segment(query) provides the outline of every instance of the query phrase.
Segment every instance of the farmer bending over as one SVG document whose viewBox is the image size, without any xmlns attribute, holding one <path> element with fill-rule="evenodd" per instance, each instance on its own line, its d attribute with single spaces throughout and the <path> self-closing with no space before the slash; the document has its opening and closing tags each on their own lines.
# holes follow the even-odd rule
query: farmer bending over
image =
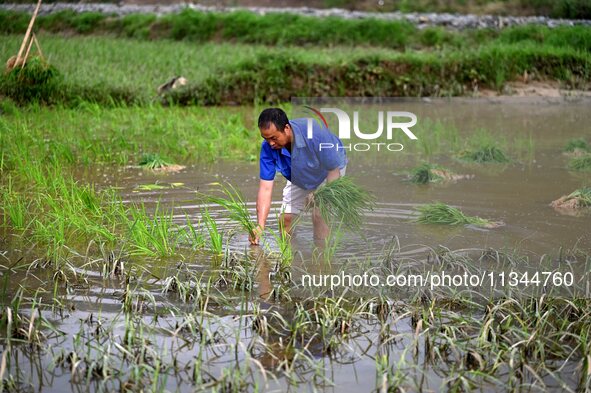
<svg viewBox="0 0 591 393">
<path fill-rule="evenodd" d="M 294 217 L 302 211 L 316 188 L 326 181 L 330 182 L 345 174 L 347 158 L 341 141 L 325 127 L 321 127 L 317 122 L 307 118 L 288 120 L 286 113 L 278 108 L 269 108 L 262 111 L 258 120 L 258 126 L 263 140 L 260 153 L 260 181 L 256 205 L 258 226 L 256 236 L 249 239 L 252 244 L 258 244 L 260 235 L 264 229 L 271 205 L 273 184 L 276 171 L 280 172 L 288 180 L 283 192 L 280 223 L 281 229 L 289 233 Z M 315 208 L 312 214 L 315 240 L 324 240 L 328 234 L 328 226 L 322 218 L 319 211 Z M 308 121 L 312 123 L 312 136 L 308 137 Z"/>
</svg>

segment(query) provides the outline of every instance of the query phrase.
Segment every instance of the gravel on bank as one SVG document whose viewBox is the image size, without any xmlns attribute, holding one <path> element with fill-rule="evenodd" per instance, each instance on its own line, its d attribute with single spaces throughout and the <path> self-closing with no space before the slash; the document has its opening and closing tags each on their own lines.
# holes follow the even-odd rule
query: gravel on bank
<svg viewBox="0 0 591 393">
<path fill-rule="evenodd" d="M 272 13 L 289 13 L 307 16 L 324 17 L 338 17 L 346 19 L 356 19 L 373 18 L 397 21 L 407 21 L 420 28 L 435 26 L 440 26 L 456 30 L 490 28 L 498 29 L 507 27 L 531 24 L 542 25 L 549 27 L 582 25 L 591 27 L 591 20 L 578 20 L 554 19 L 542 16 L 506 16 L 435 13 L 404 13 L 400 12 L 378 13 L 355 11 L 340 9 L 317 9 L 304 7 L 296 8 L 250 7 L 216 7 L 193 4 L 149 5 L 116 4 L 110 3 L 58 3 L 43 4 L 40 11 L 41 15 L 54 13 L 66 10 L 71 10 L 79 13 L 86 12 L 97 12 L 116 15 L 120 16 L 139 13 L 161 15 L 180 12 L 187 8 L 204 12 L 220 12 L 249 11 L 261 15 Z M 0 10 L 6 10 L 32 13 L 36 4 L 0 4 Z"/>
</svg>

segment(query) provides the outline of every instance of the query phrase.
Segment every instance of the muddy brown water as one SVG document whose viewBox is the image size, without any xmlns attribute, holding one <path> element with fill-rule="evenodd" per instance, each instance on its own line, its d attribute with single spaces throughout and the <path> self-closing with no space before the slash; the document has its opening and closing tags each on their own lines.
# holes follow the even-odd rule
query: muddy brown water
<svg viewBox="0 0 591 393">
<path fill-rule="evenodd" d="M 367 215 L 363 236 L 346 232 L 338 244 L 329 269 L 321 268 L 312 258 L 314 247 L 310 217 L 304 215 L 291 244 L 296 255 L 291 271 L 295 283 L 303 273 L 338 273 L 342 268 L 356 275 L 365 261 L 378 261 L 392 245 L 400 245 L 397 254 L 409 260 L 424 261 L 429 251 L 442 246 L 451 249 L 500 249 L 517 250 L 535 261 L 546 254 L 554 254 L 561 248 L 577 248 L 591 253 L 591 215 L 589 211 L 559 211 L 548 206 L 551 201 L 591 182 L 590 173 L 576 173 L 565 169 L 569 158 L 561 152 L 568 138 L 586 137 L 591 142 L 591 100 L 575 100 L 508 99 L 485 102 L 463 99 L 450 102 L 404 102 L 399 104 L 422 119 L 428 117 L 457 127 L 461 136 L 466 137 L 479 128 L 485 128 L 498 137 L 512 141 L 516 136 L 533 140 L 533 148 L 509 164 L 476 165 L 459 162 L 446 151 L 438 151 L 430 159 L 461 174 L 474 175 L 473 179 L 419 186 L 406 182 L 407 171 L 419 161 L 408 143 L 407 153 L 351 153 L 347 173 L 377 196 L 377 209 Z M 66 354 L 77 348 L 73 338 L 81 331 L 91 331 L 94 325 L 88 319 L 90 314 L 112 328 L 111 338 L 118 342 L 125 334 L 125 323 L 121 314 L 121 297 L 126 288 L 121 280 L 104 280 L 96 270 L 85 271 L 88 284 L 59 291 L 64 302 L 70 305 L 64 315 L 49 317 L 66 336 L 49 340 L 51 351 L 39 354 L 17 347 L 11 371 L 36 391 L 52 392 L 119 389 L 122 385 L 115 380 L 102 385 L 94 378 L 89 386 L 74 379 L 66 366 L 56 366 L 53 361 L 59 353 Z M 227 182 L 239 188 L 247 198 L 253 215 L 258 181 L 258 163 L 219 162 L 211 165 L 191 165 L 176 174 L 160 174 L 135 168 L 103 168 L 81 171 L 76 175 L 83 181 L 96 183 L 101 187 L 116 186 L 125 204 L 143 202 L 151 210 L 157 205 L 174 208 L 174 221 L 185 226 L 187 216 L 196 227 L 203 207 L 196 193 L 210 190 L 213 182 Z M 375 320 L 359 319 L 358 328 L 366 334 L 353 335 L 332 357 L 311 347 L 313 365 L 302 361 L 298 374 L 299 382 L 290 389 L 301 391 L 370 391 L 378 385 L 374 356 L 385 349 L 374 346 L 380 341 Z M 237 302 L 232 306 L 213 305 L 207 326 L 225 339 L 216 344 L 203 344 L 204 359 L 203 369 L 218 377 L 224 368 L 244 361 L 249 356 L 243 348 L 235 352 L 235 340 L 245 343 L 256 341 L 256 334 L 248 327 L 238 325 L 236 316 L 257 307 L 277 309 L 289 315 L 289 305 L 260 299 L 258 295 L 269 282 L 257 275 L 254 288 L 246 303 Z M 423 360 L 414 358 L 408 348 L 413 340 L 407 336 L 386 347 L 392 364 L 406 364 L 405 372 L 414 389 L 440 390 L 448 369 L 443 365 L 422 369 Z M 414 223 L 417 207 L 436 200 L 461 208 L 467 214 L 504 222 L 504 226 L 492 230 L 470 226 L 449 227 Z M 155 329 L 149 333 L 152 344 L 165 361 L 191 365 L 201 345 L 193 336 L 184 341 Z M 183 306 L 161 293 L 161 284 L 154 278 L 143 285 L 156 300 L 155 305 L 142 317 L 147 325 L 173 329 L 179 318 L 163 316 L 156 322 L 159 307 Z M 228 248 L 237 253 L 252 253 L 246 234 L 234 227 L 223 210 L 210 205 L 210 211 L 230 240 Z M 193 391 L 189 368 L 161 382 L 160 388 L 172 391 Z M 189 269 L 206 272 L 212 268 L 211 258 L 205 254 L 183 260 Z M 168 262 L 147 260 L 145 268 L 157 271 L 174 271 L 177 259 Z M 393 323 L 392 329 L 403 336 L 413 334 L 410 318 L 404 317 Z M 266 382 L 269 390 L 283 391 L 290 385 L 280 372 Z M 2 243 L 2 252 L 11 259 L 26 255 L 9 240 Z M 274 190 L 273 209 L 279 209 L 284 180 L 278 175 Z M 559 374 L 569 386 L 575 384 L 573 363 L 563 368 Z M 270 371 L 274 363 L 264 351 L 255 352 L 254 358 Z M 154 191 L 141 190 L 139 186 L 154 184 L 169 186 L 175 182 L 175 187 Z M 481 390 L 494 391 L 502 388 L 492 383 L 484 383 Z M 549 388 L 557 388 L 558 382 L 549 376 L 545 380 Z M 277 229 L 277 218 L 273 213 L 269 220 L 269 227 Z M 275 250 L 278 244 L 269 236 L 267 250 Z M 42 281 L 26 279 L 29 291 Z M 100 351 L 95 348 L 88 351 L 96 356 Z"/>
</svg>

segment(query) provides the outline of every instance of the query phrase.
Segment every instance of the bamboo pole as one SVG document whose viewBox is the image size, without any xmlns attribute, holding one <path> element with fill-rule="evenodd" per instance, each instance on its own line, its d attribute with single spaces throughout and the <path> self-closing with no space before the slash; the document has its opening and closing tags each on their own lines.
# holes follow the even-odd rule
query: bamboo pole
<svg viewBox="0 0 591 393">
<path fill-rule="evenodd" d="M 29 37 L 31 33 L 36 17 L 40 8 L 42 0 L 38 0 L 38 2 L 28 27 L 24 38 L 18 53 L 17 56 L 16 60 L 15 65 L 18 65 L 21 60 L 21 56 L 23 53 L 25 47 L 29 40 Z"/>
<path fill-rule="evenodd" d="M 35 41 L 31 38 L 29 41 L 29 43 L 25 54 L 22 60 L 21 69 L 24 68 L 25 65 L 27 60 L 32 46 L 34 42 Z M 34 37 L 34 32 L 33 35 Z"/>
<path fill-rule="evenodd" d="M 36 46 L 38 53 L 42 60 L 45 60 L 45 58 L 43 54 L 39 43 L 36 37 L 35 33 L 33 33 L 32 36 Z"/>
</svg>

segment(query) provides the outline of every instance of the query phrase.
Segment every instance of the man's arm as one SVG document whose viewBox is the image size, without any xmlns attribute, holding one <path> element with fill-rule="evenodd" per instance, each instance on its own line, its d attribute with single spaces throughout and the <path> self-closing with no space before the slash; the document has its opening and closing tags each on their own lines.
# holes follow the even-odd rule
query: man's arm
<svg viewBox="0 0 591 393">
<path fill-rule="evenodd" d="M 273 180 L 264 180 L 260 179 L 259 188 L 257 196 L 256 208 L 257 214 L 257 220 L 258 226 L 257 230 L 256 237 L 252 238 L 253 237 L 249 238 L 250 242 L 254 245 L 259 243 L 259 237 L 265 227 L 267 217 L 268 217 L 271 205 L 272 197 L 273 184 Z"/>
<path fill-rule="evenodd" d="M 340 176 L 340 170 L 337 166 L 335 169 L 328 171 L 327 177 L 326 179 L 327 183 L 329 183 L 339 178 Z"/>
</svg>

